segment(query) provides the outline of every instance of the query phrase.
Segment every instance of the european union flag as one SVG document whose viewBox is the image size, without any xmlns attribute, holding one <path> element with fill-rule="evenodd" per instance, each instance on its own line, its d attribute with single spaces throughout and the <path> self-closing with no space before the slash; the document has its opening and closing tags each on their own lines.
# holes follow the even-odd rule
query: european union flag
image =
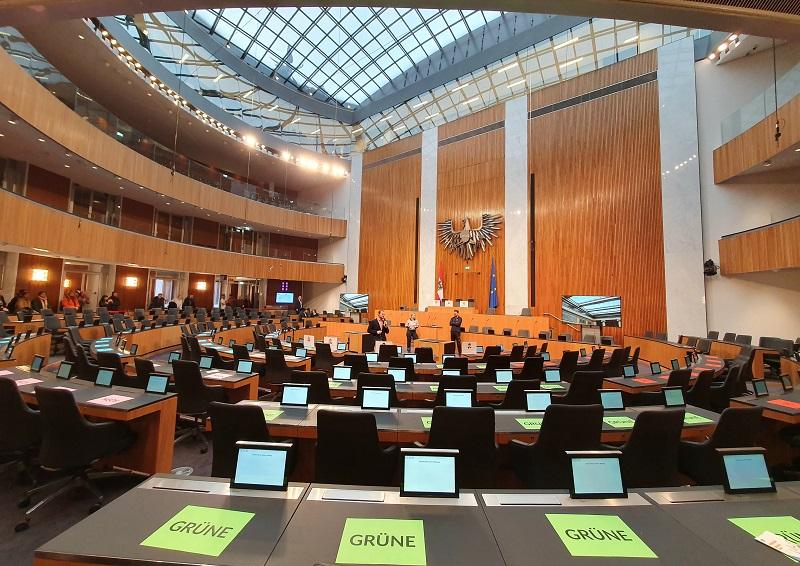
<svg viewBox="0 0 800 566">
<path fill-rule="evenodd" d="M 497 289 L 497 283 L 496 270 L 495 265 L 494 258 L 492 258 L 489 295 L 489 308 L 497 308 L 498 304 Z"/>
</svg>

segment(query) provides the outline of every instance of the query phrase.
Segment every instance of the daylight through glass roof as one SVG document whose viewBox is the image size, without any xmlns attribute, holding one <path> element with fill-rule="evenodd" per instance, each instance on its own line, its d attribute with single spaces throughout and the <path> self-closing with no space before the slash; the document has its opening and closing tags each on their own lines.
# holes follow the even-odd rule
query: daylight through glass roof
<svg viewBox="0 0 800 566">
<path fill-rule="evenodd" d="M 238 52 L 243 60 L 257 69 L 326 102 L 335 102 L 353 108 L 361 104 L 394 79 L 463 36 L 484 26 L 500 16 L 501 12 L 491 11 L 379 8 L 332 8 L 305 7 L 301 8 L 231 8 L 193 11 L 190 16 L 223 43 Z"/>
</svg>

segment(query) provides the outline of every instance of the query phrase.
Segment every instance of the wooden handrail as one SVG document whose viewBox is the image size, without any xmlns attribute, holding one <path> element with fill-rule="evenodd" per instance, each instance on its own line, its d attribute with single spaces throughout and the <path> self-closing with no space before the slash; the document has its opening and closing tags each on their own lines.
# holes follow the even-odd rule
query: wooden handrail
<svg viewBox="0 0 800 566">
<path fill-rule="evenodd" d="M 570 323 L 568 323 L 554 315 L 550 313 L 543 313 L 544 316 L 548 316 L 565 325 L 579 333 L 581 332 L 581 328 L 576 327 L 574 326 Z"/>
</svg>

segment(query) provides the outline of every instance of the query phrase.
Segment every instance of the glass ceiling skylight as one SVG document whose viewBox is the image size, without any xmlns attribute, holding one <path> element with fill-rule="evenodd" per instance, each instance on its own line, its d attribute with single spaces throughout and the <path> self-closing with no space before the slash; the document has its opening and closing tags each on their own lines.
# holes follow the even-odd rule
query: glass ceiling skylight
<svg viewBox="0 0 800 566">
<path fill-rule="evenodd" d="M 334 102 L 353 108 L 363 103 L 391 81 L 468 33 L 479 29 L 500 16 L 502 12 L 490 11 L 378 8 L 330 8 L 304 7 L 300 8 L 233 8 L 191 11 L 190 16 L 253 67 L 323 101 Z"/>
</svg>

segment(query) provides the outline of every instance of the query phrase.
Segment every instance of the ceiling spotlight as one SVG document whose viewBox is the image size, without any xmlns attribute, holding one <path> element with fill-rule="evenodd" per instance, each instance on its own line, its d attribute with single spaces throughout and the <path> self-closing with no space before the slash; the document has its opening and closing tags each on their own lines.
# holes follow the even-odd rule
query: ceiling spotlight
<svg viewBox="0 0 800 566">
<path fill-rule="evenodd" d="M 713 52 L 708 55 L 708 59 L 713 61 L 714 60 L 718 57 L 717 56 L 715 52 L 714 54 Z"/>
<path fill-rule="evenodd" d="M 727 49 L 729 45 L 727 42 L 723 42 L 717 49 L 717 51 L 721 53 Z"/>
<path fill-rule="evenodd" d="M 78 33 L 78 38 L 82 40 L 86 39 L 85 38 L 83 35 L 79 34 Z"/>
<path fill-rule="evenodd" d="M 737 35 L 739 34 L 731 34 L 729 38 L 729 41 L 733 42 L 737 40 L 739 36 Z"/>
</svg>

